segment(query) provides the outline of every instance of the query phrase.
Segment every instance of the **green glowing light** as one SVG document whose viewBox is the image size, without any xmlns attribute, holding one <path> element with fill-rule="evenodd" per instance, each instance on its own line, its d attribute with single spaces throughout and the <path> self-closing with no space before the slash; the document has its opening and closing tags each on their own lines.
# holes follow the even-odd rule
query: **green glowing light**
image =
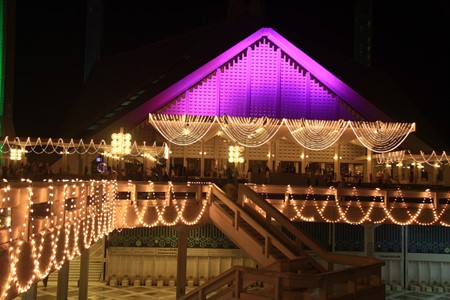
<svg viewBox="0 0 450 300">
<path fill-rule="evenodd" d="M 5 47 L 5 42 L 4 38 L 5 24 L 4 25 L 5 17 L 4 18 L 5 11 L 5 7 L 4 0 L 0 0 L 0 120 L 4 119 L 3 118 L 4 100 L 5 77 L 5 53 L 4 55 Z M 2 127 L 2 122 L 0 122 L 0 135 L 2 135 L 3 128 Z"/>
</svg>

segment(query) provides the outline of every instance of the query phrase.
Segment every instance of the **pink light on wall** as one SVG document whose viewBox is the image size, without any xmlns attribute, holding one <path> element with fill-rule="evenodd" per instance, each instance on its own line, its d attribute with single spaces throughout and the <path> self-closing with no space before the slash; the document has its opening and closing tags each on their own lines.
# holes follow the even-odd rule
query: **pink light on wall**
<svg viewBox="0 0 450 300">
<path fill-rule="evenodd" d="M 152 99 L 152 103 L 157 103 L 165 96 L 165 103 L 171 103 L 157 111 L 170 114 L 215 115 L 220 116 L 224 115 L 252 117 L 289 118 L 301 118 L 331 120 L 336 119 L 356 120 L 361 119 L 361 114 L 367 114 L 375 118 L 382 114 L 384 119 L 387 117 L 368 101 L 273 30 L 268 28 L 263 28 L 257 32 L 175 84 L 159 95 Z"/>
</svg>

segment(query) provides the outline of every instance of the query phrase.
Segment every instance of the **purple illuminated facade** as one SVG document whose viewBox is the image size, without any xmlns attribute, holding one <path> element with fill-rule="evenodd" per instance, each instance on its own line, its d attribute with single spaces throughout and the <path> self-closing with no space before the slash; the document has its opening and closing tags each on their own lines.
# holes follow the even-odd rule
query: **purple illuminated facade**
<svg viewBox="0 0 450 300">
<path fill-rule="evenodd" d="M 350 120 L 375 120 L 388 119 L 386 115 L 308 56 L 270 28 L 263 28 L 258 31 L 158 95 L 147 104 L 149 111 L 170 114 L 183 114 L 220 116 L 224 115 L 246 117 L 263 117 L 296 119 L 301 118 L 327 120 L 341 119 Z M 155 106 L 160 108 L 155 111 Z"/>
</svg>

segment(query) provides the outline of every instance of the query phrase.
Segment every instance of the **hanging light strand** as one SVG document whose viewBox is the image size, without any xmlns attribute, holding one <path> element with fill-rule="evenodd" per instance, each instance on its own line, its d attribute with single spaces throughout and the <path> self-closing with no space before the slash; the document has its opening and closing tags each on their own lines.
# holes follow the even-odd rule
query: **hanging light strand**
<svg viewBox="0 0 450 300">
<path fill-rule="evenodd" d="M 288 129 L 296 141 L 302 146 L 310 150 L 323 150 L 333 145 L 342 135 L 348 127 L 348 121 L 340 120 L 318 120 L 296 119 L 286 119 L 285 122 Z"/>
<path fill-rule="evenodd" d="M 383 153 L 391 151 L 398 147 L 407 137 L 411 132 L 415 131 L 415 123 L 389 123 L 378 121 L 373 122 L 359 121 L 350 121 L 349 124 L 358 139 L 365 147 L 374 152 Z"/>
<path fill-rule="evenodd" d="M 112 153 L 113 147 L 109 145 L 103 140 L 96 144 L 92 139 L 87 143 L 81 139 L 76 143 L 72 138 L 66 143 L 61 137 L 55 142 L 50 138 L 44 143 L 40 137 L 33 141 L 32 142 L 30 137 L 23 140 L 17 137 L 12 140 L 6 135 L 2 143 L 1 152 L 10 154 L 15 152 L 17 149 L 21 149 L 21 155 L 30 153 L 39 154 L 97 154 Z M 164 156 L 168 146 L 165 142 L 161 145 L 157 145 L 155 141 L 151 147 L 144 141 L 142 146 L 139 146 L 135 140 L 130 147 L 130 152 L 126 155 L 137 156 L 141 156 L 150 154 L 160 158 Z"/>
<path fill-rule="evenodd" d="M 246 147 L 258 147 L 268 142 L 278 131 L 283 123 L 284 119 L 275 119 L 264 117 L 260 118 L 244 117 L 233 117 L 225 115 L 217 119 L 222 129 L 228 136 L 239 144 Z"/>
<path fill-rule="evenodd" d="M 213 116 L 206 116 L 180 115 L 158 114 L 149 114 L 149 122 L 168 140 L 172 143 L 179 145 L 190 145 L 202 139 L 209 131 L 214 123 L 216 118 Z"/>
</svg>

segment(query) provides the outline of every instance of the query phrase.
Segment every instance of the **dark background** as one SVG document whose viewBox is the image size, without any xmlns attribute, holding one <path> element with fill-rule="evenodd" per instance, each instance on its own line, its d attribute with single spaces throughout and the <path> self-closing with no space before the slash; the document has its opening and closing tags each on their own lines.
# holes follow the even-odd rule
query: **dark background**
<svg viewBox="0 0 450 300">
<path fill-rule="evenodd" d="M 83 86 L 85 21 L 86 0 L 71 1 L 16 1 L 16 32 L 14 110 L 13 116 L 17 137 L 29 137 L 56 138 L 60 136 L 59 127 L 68 109 Z M 419 109 L 450 146 L 450 136 L 447 132 L 448 118 L 450 71 L 449 55 L 450 21 L 450 1 L 444 0 L 414 1 L 395 1 L 375 0 L 373 6 L 373 36 L 372 67 L 382 70 L 394 78 L 410 97 L 411 103 Z M 105 0 L 104 11 L 102 52 L 103 58 L 226 19 L 229 2 L 225 0 L 203 1 L 167 1 Z M 274 1 L 266 0 L 266 27 L 294 30 L 302 37 L 347 57 L 353 58 L 354 0 L 286 1 Z M 435 149 L 440 151 L 449 149 Z"/>
</svg>

